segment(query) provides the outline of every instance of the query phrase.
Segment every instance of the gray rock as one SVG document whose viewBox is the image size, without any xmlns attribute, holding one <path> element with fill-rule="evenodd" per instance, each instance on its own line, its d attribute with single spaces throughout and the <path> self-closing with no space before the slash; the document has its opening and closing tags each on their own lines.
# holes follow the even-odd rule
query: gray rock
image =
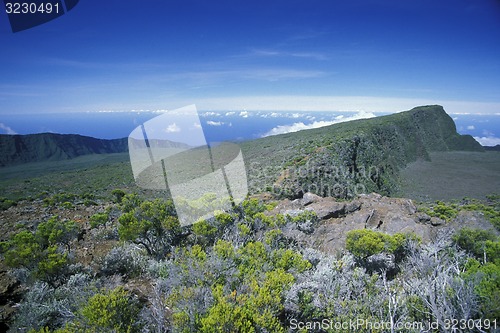
<svg viewBox="0 0 500 333">
<path fill-rule="evenodd" d="M 298 209 L 288 209 L 290 210 L 286 210 L 281 213 L 282 214 L 286 216 L 288 215 L 292 217 L 295 217 L 299 215 L 305 211 Z"/>
<path fill-rule="evenodd" d="M 326 220 L 326 219 L 343 217 L 346 213 L 346 202 L 338 202 L 331 198 L 324 198 L 322 201 L 311 204 L 308 208 L 309 208 L 315 211 L 319 219 Z"/>
<path fill-rule="evenodd" d="M 304 206 L 306 206 L 319 201 L 323 198 L 313 193 L 309 192 L 308 192 L 304 194 L 302 199 L 301 200 L 301 204 Z"/>
<path fill-rule="evenodd" d="M 361 209 L 362 204 L 361 203 L 361 202 L 357 200 L 353 200 L 346 205 L 345 209 L 345 213 L 348 214 L 352 213 Z"/>
<path fill-rule="evenodd" d="M 425 224 L 430 223 L 431 219 L 432 218 L 428 215 L 424 213 L 419 213 L 416 215 L 416 219 L 418 223 L 422 223 Z"/>
<path fill-rule="evenodd" d="M 445 224 L 445 221 L 444 220 L 437 217 L 431 217 L 430 222 L 432 226 L 439 226 Z"/>
</svg>

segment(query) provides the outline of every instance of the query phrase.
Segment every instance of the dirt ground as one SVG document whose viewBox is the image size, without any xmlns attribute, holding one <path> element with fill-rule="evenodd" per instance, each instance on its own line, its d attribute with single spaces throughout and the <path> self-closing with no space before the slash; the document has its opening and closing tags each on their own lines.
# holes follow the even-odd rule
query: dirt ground
<svg viewBox="0 0 500 333">
<path fill-rule="evenodd" d="M 405 169 L 401 170 L 402 184 L 401 192 L 398 196 L 406 197 L 420 201 L 427 201 L 460 199 L 467 197 L 482 199 L 489 194 L 500 194 L 500 152 L 472 152 L 455 151 L 451 152 L 435 152 L 431 153 L 431 161 L 425 161 L 421 160 L 410 164 Z"/>
</svg>

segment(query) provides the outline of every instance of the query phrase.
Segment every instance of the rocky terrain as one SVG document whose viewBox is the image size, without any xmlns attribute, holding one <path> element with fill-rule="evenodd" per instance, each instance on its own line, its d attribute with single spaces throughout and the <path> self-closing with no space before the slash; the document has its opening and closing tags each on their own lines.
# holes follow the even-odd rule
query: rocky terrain
<svg viewBox="0 0 500 333">
<path fill-rule="evenodd" d="M 393 198 L 374 193 L 361 195 L 351 201 L 339 201 L 334 198 L 328 197 L 324 198 L 311 193 L 306 193 L 301 199 L 289 200 L 282 200 L 268 215 L 280 214 L 296 216 L 306 211 L 314 212 L 320 220 L 315 224 L 300 226 L 296 229 L 289 229 L 284 233 L 289 237 L 295 239 L 306 247 L 311 247 L 330 254 L 340 253 L 345 247 L 346 236 L 349 231 L 360 229 L 369 229 L 393 235 L 397 233 L 412 233 L 420 237 L 426 243 L 434 241 L 437 235 L 442 232 L 453 233 L 464 227 L 477 228 L 490 231 L 495 234 L 499 234 L 490 223 L 480 212 L 461 211 L 454 219 L 447 221 L 435 216 L 430 216 L 424 212 L 420 211 L 412 200 L 403 198 Z"/>
<path fill-rule="evenodd" d="M 430 161 L 439 152 L 453 152 L 453 156 L 469 154 L 480 161 L 484 149 L 470 137 L 458 135 L 452 119 L 438 106 L 427 106 L 384 117 L 335 125 L 319 129 L 265 138 L 242 144 L 250 185 L 250 197 L 232 210 L 186 227 L 179 227 L 173 205 L 164 194 L 142 191 L 134 185 L 129 164 L 123 156 L 117 159 L 88 153 L 122 151 L 127 143 L 122 141 L 110 142 L 90 138 L 43 136 L 39 147 L 28 137 L 1 139 L 7 171 L 0 201 L 0 237 L 3 260 L 0 264 L 0 331 L 23 331 L 49 329 L 53 332 L 69 323 L 96 331 L 115 328 L 101 325 L 92 315 L 100 305 L 93 298 L 122 297 L 122 306 L 130 306 L 127 331 L 139 332 L 139 324 L 151 330 L 161 326 L 164 331 L 209 331 L 213 324 L 226 318 L 228 327 L 237 321 L 239 313 L 253 313 L 247 320 L 257 329 L 272 331 L 271 326 L 283 332 L 288 323 L 286 318 L 306 319 L 311 316 L 349 318 L 356 313 L 377 320 L 387 320 L 387 314 L 380 310 L 393 300 L 385 298 L 390 290 L 399 296 L 400 316 L 409 320 L 428 320 L 413 311 L 415 299 L 435 318 L 465 315 L 455 305 L 464 297 L 470 298 L 468 311 L 474 319 L 500 314 L 500 307 L 489 306 L 497 297 L 489 292 L 499 262 L 500 196 L 494 195 L 474 199 L 462 197 L 452 202 L 433 201 L 424 203 L 395 196 L 401 186 L 401 170 L 416 161 Z M 441 281 L 450 286 L 459 283 L 464 294 L 428 294 L 440 289 L 422 290 L 418 288 Z M 364 236 L 374 247 L 367 250 L 363 241 L 356 242 L 356 231 L 366 232 Z M 478 262 L 468 272 L 476 277 L 462 274 L 466 260 Z M 443 307 L 426 303 L 429 297 L 439 299 Z M 53 167 L 50 160 L 65 159 L 60 168 Z M 46 162 L 18 165 L 14 163 L 39 160 Z M 262 297 L 271 293 L 278 295 L 271 300 Z M 230 314 L 219 314 L 220 309 L 230 309 Z M 490 177 L 498 177 L 492 166 Z M 495 156 L 489 155 L 493 166 L 496 162 Z M 443 308 L 453 312 L 442 314 Z"/>
</svg>

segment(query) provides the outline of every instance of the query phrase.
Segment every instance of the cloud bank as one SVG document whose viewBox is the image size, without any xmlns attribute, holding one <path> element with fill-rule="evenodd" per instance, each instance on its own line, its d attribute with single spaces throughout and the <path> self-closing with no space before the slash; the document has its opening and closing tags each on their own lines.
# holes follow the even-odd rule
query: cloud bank
<svg viewBox="0 0 500 333">
<path fill-rule="evenodd" d="M 348 117 L 340 116 L 331 121 L 315 121 L 309 124 L 305 124 L 302 122 L 298 122 L 291 125 L 282 125 L 275 127 L 263 135 L 263 137 L 282 134 L 300 131 L 301 130 L 311 129 L 323 127 L 338 123 L 354 120 L 372 118 L 376 116 L 372 113 L 362 111 L 358 113 Z"/>
<path fill-rule="evenodd" d="M 14 135 L 17 134 L 13 129 L 3 123 L 0 123 L 0 130 L 4 131 L 4 134 Z"/>
<path fill-rule="evenodd" d="M 491 136 L 486 136 L 488 137 L 474 137 L 475 140 L 479 142 L 482 146 L 493 146 L 500 145 L 500 138 Z"/>
</svg>

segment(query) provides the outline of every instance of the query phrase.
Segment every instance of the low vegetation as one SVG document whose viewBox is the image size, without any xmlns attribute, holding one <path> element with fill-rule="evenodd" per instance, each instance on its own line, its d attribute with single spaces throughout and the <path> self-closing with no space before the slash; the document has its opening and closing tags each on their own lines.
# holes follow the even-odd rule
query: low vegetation
<svg viewBox="0 0 500 333">
<path fill-rule="evenodd" d="M 171 201 L 147 198 L 119 190 L 109 197 L 108 208 L 93 213 L 84 223 L 53 216 L 40 223 L 33 229 L 21 228 L 2 244 L 3 260 L 28 288 L 11 324 L 10 331 L 35 333 L 62 332 L 274 332 L 301 331 L 297 323 L 330 322 L 331 326 L 307 330 L 313 332 L 345 332 L 335 324 L 355 318 L 365 322 L 420 323 L 425 326 L 436 321 L 441 324 L 431 332 L 452 332 L 443 325 L 445 318 L 462 318 L 478 322 L 500 318 L 500 239 L 494 233 L 465 228 L 452 235 L 442 234 L 432 243 L 424 244 L 413 234 L 386 234 L 367 229 L 350 231 L 347 236 L 345 251 L 335 256 L 324 254 L 287 238 L 283 232 L 287 227 L 305 233 L 318 222 L 316 213 L 308 211 L 294 216 L 267 214 L 277 204 L 248 199 L 231 211 L 220 211 L 212 218 L 181 228 Z M 424 210 L 430 215 L 452 220 L 461 210 L 490 212 L 493 224 L 498 212 L 498 197 L 491 196 L 484 202 L 466 200 L 461 204 L 435 203 Z M 89 244 L 108 243 L 99 256 L 96 249 L 90 262 L 79 256 L 82 229 Z M 374 332 L 370 327 L 359 326 L 356 332 Z M 393 331 L 416 332 L 421 330 L 406 327 Z M 78 210 L 84 203 L 75 203 L 76 207 L 62 210 Z M 65 197 L 57 205 L 64 206 Z"/>
<path fill-rule="evenodd" d="M 250 198 L 226 211 L 217 211 L 214 216 L 189 226 L 181 226 L 172 202 L 165 193 L 142 190 L 135 187 L 127 155 L 114 154 L 105 157 L 88 155 L 64 162 L 29 164 L 0 169 L 0 213 L 6 217 L 1 226 L 2 282 L 8 276 L 12 278 L 4 290 L 17 289 L 19 299 L 3 301 L 16 303 L 8 323 L 10 332 L 48 333 L 55 332 L 249 332 L 458 332 L 448 324 L 450 319 L 464 320 L 469 326 L 460 332 L 490 332 L 500 324 L 500 197 L 494 194 L 485 200 L 465 199 L 451 202 L 437 201 L 420 205 L 421 220 L 440 226 L 432 242 L 422 242 L 415 234 L 398 233 L 390 235 L 369 229 L 351 231 L 347 234 L 345 248 L 334 255 L 323 253 L 299 240 L 310 235 L 321 222 L 316 213 L 307 210 L 289 215 L 270 213 L 278 202 Z M 241 145 L 247 164 L 251 193 L 268 191 L 272 198 L 296 198 L 308 191 L 344 199 L 356 196 L 361 192 L 397 193 L 399 170 L 412 160 L 429 158 L 429 151 L 454 149 L 481 150 L 471 138 L 458 135 L 452 121 L 439 106 L 430 106 L 396 115 L 263 139 Z M 469 228 L 462 218 L 468 214 L 485 216 L 494 228 L 488 230 Z M 447 227 L 460 219 L 465 224 L 452 234 Z M 205 207 L 213 197 L 208 194 L 195 204 Z M 391 323 L 390 327 L 372 327 L 378 323 Z M 353 320 L 360 324 L 344 326 Z"/>
</svg>

